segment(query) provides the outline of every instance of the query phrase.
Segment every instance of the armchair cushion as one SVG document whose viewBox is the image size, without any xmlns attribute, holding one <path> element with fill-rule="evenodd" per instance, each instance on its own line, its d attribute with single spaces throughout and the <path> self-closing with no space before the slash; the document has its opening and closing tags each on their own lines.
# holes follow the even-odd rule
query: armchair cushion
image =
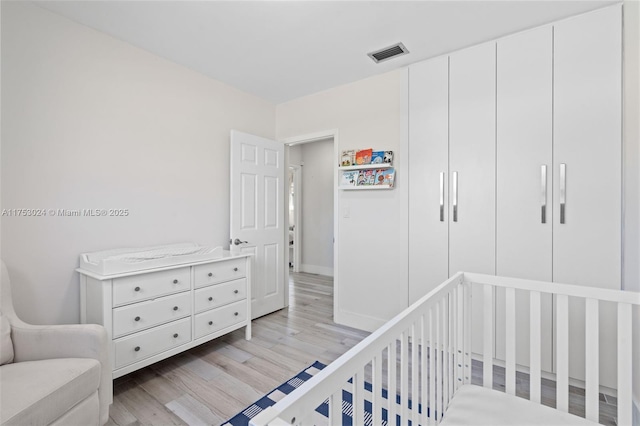
<svg viewBox="0 0 640 426">
<path fill-rule="evenodd" d="M 61 358 L 36 361 L 18 362 L 4 365 L 0 367 L 3 389 L 11 392 L 3 392 L 0 419 L 1 424 L 50 424 L 80 403 L 91 397 L 97 401 L 97 391 L 100 384 L 101 374 L 101 366 L 98 360 L 87 358 Z M 97 412 L 95 421 L 97 424 Z"/>
<path fill-rule="evenodd" d="M 7 363 L 11 363 L 13 361 L 14 357 L 13 345 L 11 339 L 11 328 L 9 320 L 0 312 L 0 365 L 3 365 Z"/>
</svg>

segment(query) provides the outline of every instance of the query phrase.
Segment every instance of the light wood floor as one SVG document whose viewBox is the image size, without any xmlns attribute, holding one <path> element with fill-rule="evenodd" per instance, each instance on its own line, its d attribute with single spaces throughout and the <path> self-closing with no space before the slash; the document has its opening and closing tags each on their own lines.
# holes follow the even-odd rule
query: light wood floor
<svg viewBox="0 0 640 426">
<path fill-rule="evenodd" d="M 200 425 L 216 425 L 225 421 L 317 360 L 325 364 L 330 363 L 364 338 L 368 333 L 333 323 L 333 282 L 330 277 L 301 273 L 291 273 L 289 307 L 253 321 L 253 338 L 249 341 L 244 340 L 244 328 L 225 336 L 115 380 L 114 385 L 114 402 L 111 407 L 109 425 Z"/>
<path fill-rule="evenodd" d="M 325 364 L 330 363 L 364 338 L 368 333 L 333 323 L 333 283 L 330 277 L 301 273 L 291 273 L 289 307 L 253 321 L 253 337 L 251 341 L 244 340 L 244 328 L 235 332 L 115 380 L 114 385 L 114 402 L 111 407 L 109 425 L 219 425 L 317 360 Z M 615 426 L 616 406 L 615 398 L 600 394 L 600 423 Z M 570 412 L 584 417 L 584 390 L 570 387 Z M 555 382 L 542 379 L 542 403 L 555 407 Z M 517 394 L 528 399 L 529 379 L 527 374 L 517 373 Z M 504 369 L 494 366 L 494 389 L 504 390 Z M 474 361 L 472 367 L 472 383 L 481 384 L 482 364 Z"/>
</svg>

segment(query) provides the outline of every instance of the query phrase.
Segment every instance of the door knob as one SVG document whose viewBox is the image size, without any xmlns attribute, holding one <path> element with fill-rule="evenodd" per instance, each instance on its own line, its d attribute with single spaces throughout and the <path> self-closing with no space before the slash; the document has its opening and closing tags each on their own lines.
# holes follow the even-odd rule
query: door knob
<svg viewBox="0 0 640 426">
<path fill-rule="evenodd" d="M 237 238 L 232 242 L 236 245 L 239 245 L 245 243 L 249 243 L 246 241 L 241 241 L 241 240 Z"/>
</svg>

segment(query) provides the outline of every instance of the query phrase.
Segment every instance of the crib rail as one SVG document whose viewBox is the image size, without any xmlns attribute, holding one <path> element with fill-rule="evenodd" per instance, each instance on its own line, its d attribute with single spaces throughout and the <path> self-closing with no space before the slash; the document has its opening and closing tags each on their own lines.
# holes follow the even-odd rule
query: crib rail
<svg viewBox="0 0 640 426">
<path fill-rule="evenodd" d="M 491 387 L 493 360 L 491 352 L 495 342 L 487 336 L 494 327 L 494 316 L 486 312 L 494 312 L 493 297 L 496 288 L 504 288 L 506 316 L 505 392 L 515 396 L 516 349 L 515 291 L 524 291 L 529 294 L 530 308 L 530 334 L 529 357 L 530 401 L 541 403 L 541 331 L 540 327 L 541 295 L 545 293 L 554 295 L 556 324 L 555 354 L 556 408 L 564 413 L 569 411 L 569 299 L 576 303 L 584 303 L 584 312 L 585 343 L 584 347 L 585 371 L 585 418 L 595 422 L 599 422 L 599 411 L 600 333 L 617 333 L 617 423 L 623 425 L 632 424 L 632 381 L 634 368 L 632 351 L 633 337 L 633 309 L 640 309 L 640 293 L 556 283 L 465 273 L 464 281 L 483 288 L 484 299 L 483 386 Z M 600 330 L 601 306 L 604 302 L 615 304 L 616 330 Z"/>
<path fill-rule="evenodd" d="M 352 425 L 395 423 L 398 416 L 401 424 L 435 425 L 440 422 L 455 392 L 460 386 L 471 382 L 472 287 L 482 289 L 482 336 L 483 386 L 492 388 L 495 340 L 495 289 L 504 289 L 506 314 L 505 391 L 510 394 L 516 394 L 516 292 L 528 292 L 530 305 L 529 346 L 530 401 L 541 403 L 541 293 L 553 294 L 556 299 L 556 355 L 557 409 L 567 412 L 569 399 L 569 298 L 584 300 L 585 312 L 585 406 L 587 419 L 598 421 L 599 379 L 599 302 L 615 303 L 617 310 L 617 374 L 618 424 L 631 424 L 632 406 L 632 314 L 640 306 L 640 294 L 627 292 L 459 272 L 391 320 L 290 394 L 251 420 L 251 426 L 316 424 L 316 408 L 324 403 L 328 404 L 329 425 L 342 424 L 344 410 L 352 415 Z M 343 390 L 352 394 L 350 407 L 343 407 Z"/>
</svg>

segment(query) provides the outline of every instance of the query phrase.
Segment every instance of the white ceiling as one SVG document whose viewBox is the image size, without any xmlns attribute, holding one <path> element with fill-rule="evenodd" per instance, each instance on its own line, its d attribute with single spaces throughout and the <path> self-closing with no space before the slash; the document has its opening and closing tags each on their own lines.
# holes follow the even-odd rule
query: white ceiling
<svg viewBox="0 0 640 426">
<path fill-rule="evenodd" d="M 408 64 L 596 8 L 620 1 L 450 1 L 74 1 L 56 1 L 36 2 L 40 6 L 240 89 L 276 103 L 282 102 L 398 68 Z M 410 54 L 376 65 L 366 53 L 403 41 Z"/>
</svg>

